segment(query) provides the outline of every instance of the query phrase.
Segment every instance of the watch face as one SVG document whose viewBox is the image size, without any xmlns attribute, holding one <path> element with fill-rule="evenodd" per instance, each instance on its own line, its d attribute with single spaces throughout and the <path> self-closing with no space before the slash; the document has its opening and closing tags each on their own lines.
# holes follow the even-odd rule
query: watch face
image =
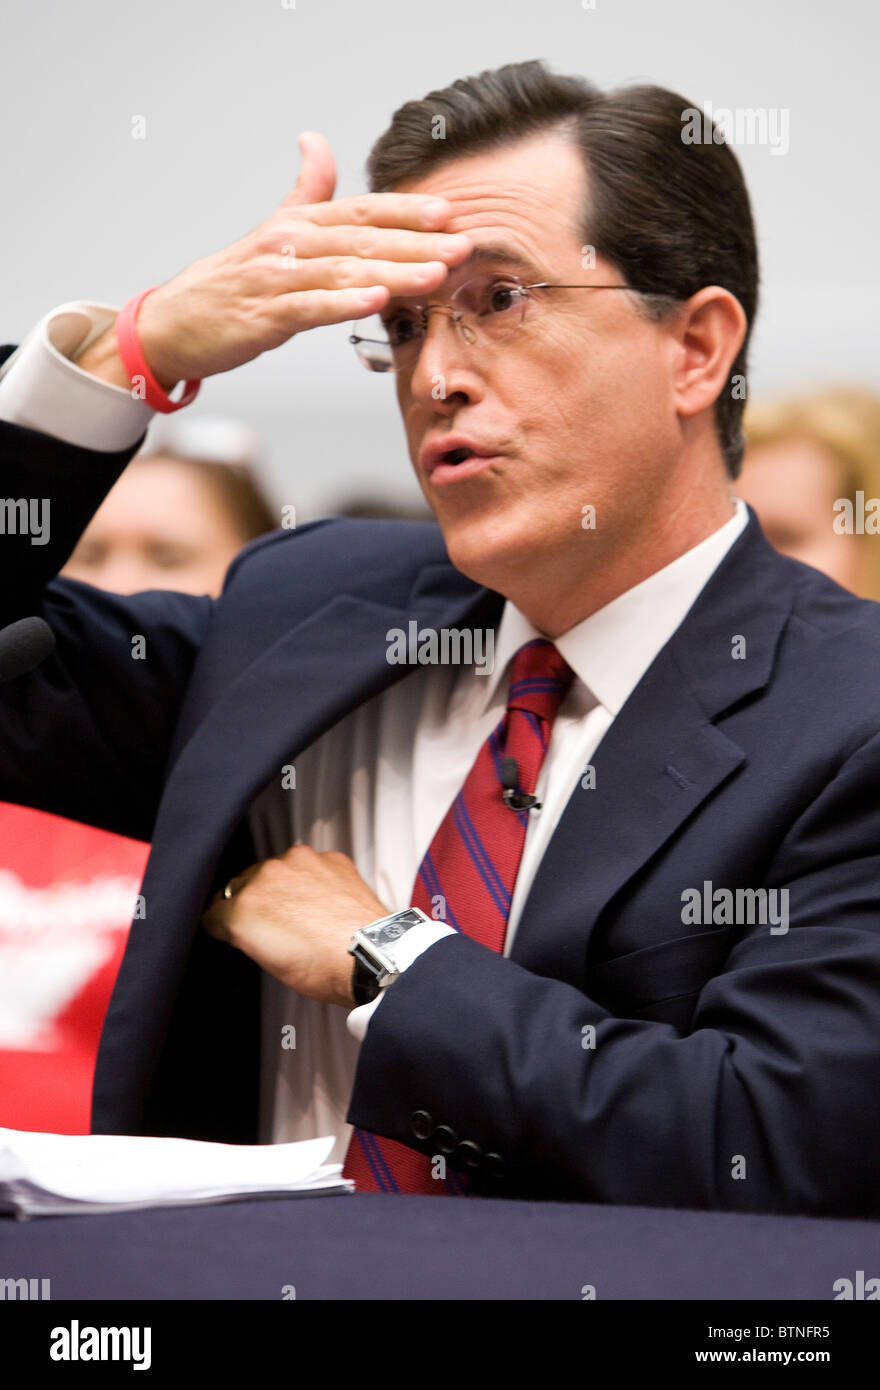
<svg viewBox="0 0 880 1390">
<path fill-rule="evenodd" d="M 376 944 L 381 946 L 396 941 L 408 930 L 408 926 L 400 922 L 393 921 L 370 933 L 370 939 Z"/>
<path fill-rule="evenodd" d="M 412 927 L 424 919 L 412 909 L 398 914 L 388 920 L 375 926 L 364 929 L 364 934 L 371 942 L 380 947 L 394 943 Z"/>
</svg>

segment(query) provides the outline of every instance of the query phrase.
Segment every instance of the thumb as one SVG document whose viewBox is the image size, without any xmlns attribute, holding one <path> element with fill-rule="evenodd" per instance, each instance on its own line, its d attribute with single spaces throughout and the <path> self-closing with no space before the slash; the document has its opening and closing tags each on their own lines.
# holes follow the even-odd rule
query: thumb
<svg viewBox="0 0 880 1390">
<path fill-rule="evenodd" d="M 298 138 L 298 144 L 302 154 L 302 162 L 299 175 L 293 189 L 282 202 L 282 208 L 299 206 L 327 201 L 332 198 L 336 184 L 336 167 L 334 155 L 327 139 L 319 132 L 305 131 Z"/>
</svg>

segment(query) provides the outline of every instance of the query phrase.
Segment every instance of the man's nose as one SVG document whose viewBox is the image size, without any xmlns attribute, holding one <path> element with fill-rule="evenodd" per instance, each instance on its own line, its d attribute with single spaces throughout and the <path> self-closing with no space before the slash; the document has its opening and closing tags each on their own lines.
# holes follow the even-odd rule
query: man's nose
<svg viewBox="0 0 880 1390">
<path fill-rule="evenodd" d="M 410 390 L 414 399 L 428 408 L 442 412 L 445 402 L 451 409 L 479 395 L 479 380 L 469 355 L 471 351 L 459 324 L 454 320 L 452 311 L 444 306 L 436 306 L 428 316 L 428 323 L 416 363 L 410 378 Z"/>
</svg>

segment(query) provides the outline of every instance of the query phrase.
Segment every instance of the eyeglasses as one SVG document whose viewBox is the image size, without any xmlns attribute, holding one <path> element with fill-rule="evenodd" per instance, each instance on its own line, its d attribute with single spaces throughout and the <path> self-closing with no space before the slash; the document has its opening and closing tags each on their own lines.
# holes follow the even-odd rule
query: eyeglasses
<svg viewBox="0 0 880 1390">
<path fill-rule="evenodd" d="M 398 372 L 410 370 L 416 364 L 427 330 L 430 313 L 437 310 L 447 313 L 465 344 L 478 347 L 510 340 L 520 328 L 530 307 L 536 304 L 532 291 L 583 288 L 594 290 L 623 290 L 665 299 L 670 297 L 630 285 L 556 284 L 545 282 L 524 285 L 514 276 L 487 275 L 470 279 L 459 286 L 446 304 L 419 305 L 411 303 L 392 308 L 353 325 L 358 331 L 348 335 L 361 363 L 372 372 Z"/>
</svg>

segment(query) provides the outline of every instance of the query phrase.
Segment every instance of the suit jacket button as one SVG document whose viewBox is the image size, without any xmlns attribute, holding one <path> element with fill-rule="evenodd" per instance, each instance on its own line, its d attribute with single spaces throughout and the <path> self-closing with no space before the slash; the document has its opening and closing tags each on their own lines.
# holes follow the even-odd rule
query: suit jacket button
<svg viewBox="0 0 880 1390">
<path fill-rule="evenodd" d="M 482 1148 L 473 1141 L 465 1140 L 459 1143 L 454 1154 L 466 1168 L 475 1169 L 480 1166 L 482 1159 Z"/>
<path fill-rule="evenodd" d="M 505 1161 L 502 1155 L 494 1152 L 490 1152 L 485 1154 L 483 1165 L 485 1172 L 494 1178 L 499 1179 L 503 1178 L 505 1173 Z"/>
<path fill-rule="evenodd" d="M 433 1132 L 434 1126 L 433 1119 L 429 1112 L 422 1110 L 415 1110 L 410 1117 L 410 1127 L 415 1137 L 421 1140 L 427 1140 Z"/>
<path fill-rule="evenodd" d="M 458 1137 L 454 1130 L 447 1125 L 439 1125 L 434 1133 L 433 1141 L 438 1151 L 443 1154 L 451 1154 L 458 1144 Z"/>
</svg>

